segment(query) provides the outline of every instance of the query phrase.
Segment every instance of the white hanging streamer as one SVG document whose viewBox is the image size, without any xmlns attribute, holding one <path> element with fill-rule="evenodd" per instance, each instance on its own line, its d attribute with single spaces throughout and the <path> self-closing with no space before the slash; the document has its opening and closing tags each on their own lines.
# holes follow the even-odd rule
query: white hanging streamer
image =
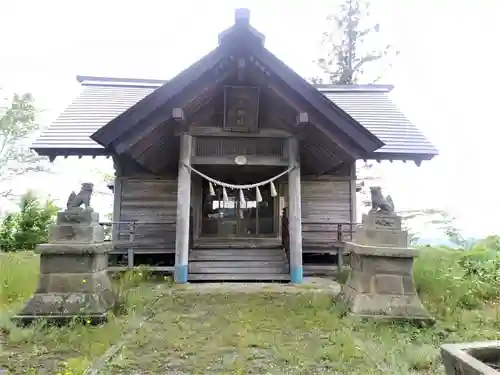
<svg viewBox="0 0 500 375">
<path fill-rule="evenodd" d="M 215 196 L 215 192 L 212 182 L 209 181 L 209 192 L 210 196 Z"/>
<path fill-rule="evenodd" d="M 226 187 L 223 187 L 223 201 L 225 206 L 227 206 L 229 203 L 229 199 L 227 194 Z"/>
<path fill-rule="evenodd" d="M 277 196 L 277 192 L 274 184 L 271 180 L 270 184 L 270 188 L 271 194 L 272 197 L 276 197 Z"/>
<path fill-rule="evenodd" d="M 243 190 L 240 189 L 239 192 L 239 194 L 240 203 L 243 207 L 245 204 L 245 199 L 244 195 Z"/>
<path fill-rule="evenodd" d="M 263 198 L 262 200 L 262 196 L 259 188 L 257 185 L 256 190 L 256 201 L 258 202 L 262 202 Z"/>
<path fill-rule="evenodd" d="M 229 184 L 221 181 L 216 180 L 204 174 L 191 166 L 184 164 L 188 169 L 215 185 L 220 186 L 224 188 L 235 189 L 251 189 L 263 186 L 270 183 L 271 195 L 276 197 L 277 193 L 274 186 L 273 181 L 274 181 L 287 174 L 296 167 L 292 166 L 286 170 L 271 178 L 267 180 L 259 182 L 254 184 L 240 185 Z"/>
</svg>

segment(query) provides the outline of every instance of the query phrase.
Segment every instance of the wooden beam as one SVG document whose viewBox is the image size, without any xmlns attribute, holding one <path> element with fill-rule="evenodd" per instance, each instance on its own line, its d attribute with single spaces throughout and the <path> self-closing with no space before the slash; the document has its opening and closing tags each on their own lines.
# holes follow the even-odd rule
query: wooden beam
<svg viewBox="0 0 500 375">
<path fill-rule="evenodd" d="M 253 56 L 269 69 L 273 72 L 270 81 L 280 82 L 286 92 L 293 92 L 302 99 L 301 101 L 309 103 L 311 109 L 327 121 L 328 124 L 334 124 L 340 134 L 349 141 L 355 142 L 358 149 L 361 154 L 374 151 L 384 146 L 384 143 L 360 124 L 334 103 L 328 100 L 316 89 L 267 50 L 263 48 L 259 49 L 252 49 Z"/>
<path fill-rule="evenodd" d="M 239 59 L 238 57 L 238 68 L 237 75 L 238 81 L 243 82 L 245 79 L 245 70 L 246 62 L 244 58 L 240 57 Z"/>
<path fill-rule="evenodd" d="M 221 137 L 254 138 L 288 138 L 292 136 L 292 134 L 286 130 L 276 129 L 261 129 L 257 132 L 247 133 L 234 132 L 228 131 L 222 128 L 212 127 L 191 127 L 188 132 L 193 136 L 212 136 Z M 182 132 L 176 132 L 175 135 L 180 135 Z"/>
<path fill-rule="evenodd" d="M 114 150 L 119 154 L 124 153 L 138 143 L 144 138 L 154 132 L 157 127 L 168 126 L 173 126 L 169 123 L 172 118 L 171 111 L 175 108 L 182 108 L 186 109 L 184 114 L 186 118 L 190 116 L 190 112 L 188 109 L 212 95 L 216 90 L 219 84 L 225 80 L 235 72 L 235 68 L 223 72 L 222 75 L 214 77 L 214 74 L 206 74 L 204 78 L 182 93 L 183 95 L 178 98 L 174 98 L 171 102 L 165 102 L 162 107 L 158 107 L 138 123 L 130 134 L 124 133 L 119 138 Z"/>
<path fill-rule="evenodd" d="M 289 163 L 290 167 L 295 166 L 288 175 L 289 215 L 289 229 L 290 263 L 290 277 L 292 283 L 302 283 L 303 279 L 302 254 L 302 241 L 301 188 L 299 149 L 299 141 L 295 138 L 291 138 L 287 140 L 288 146 Z"/>
<path fill-rule="evenodd" d="M 308 124 L 309 122 L 309 116 L 307 112 L 300 112 L 297 116 L 297 125 Z"/>
<path fill-rule="evenodd" d="M 283 85 L 263 74 L 255 69 L 248 68 L 249 74 L 263 86 L 269 90 L 271 96 L 278 99 L 293 109 L 298 113 L 308 113 L 308 122 L 316 127 L 334 143 L 352 158 L 356 159 L 361 157 L 361 150 L 357 148 L 347 139 L 342 139 L 343 134 L 340 130 L 336 131 L 323 120 L 321 116 L 306 110 L 312 106 L 289 89 L 284 88 Z M 309 125 L 306 123 L 299 126 L 296 125 L 294 132 L 297 134 Z"/>
<path fill-rule="evenodd" d="M 247 162 L 245 165 L 256 166 L 288 166 L 289 164 L 287 158 L 280 157 L 266 156 L 246 156 Z M 193 156 L 191 162 L 192 164 L 203 165 L 236 165 L 235 160 L 235 156 Z"/>
<path fill-rule="evenodd" d="M 323 125 L 324 122 L 317 116 L 312 113 L 308 112 L 308 123 L 302 124 L 295 129 L 296 134 L 304 131 L 308 127 L 312 125 L 322 132 L 327 137 L 340 149 L 345 153 L 349 155 L 353 158 L 361 158 L 361 153 L 352 146 L 350 146 L 348 140 L 343 140 L 340 136 Z M 274 94 L 298 112 L 306 112 L 303 106 L 299 104 L 297 100 L 291 98 L 280 90 L 280 88 L 275 84 L 269 81 L 267 86 Z"/>
<path fill-rule="evenodd" d="M 172 124 L 166 125 L 166 124 L 162 127 L 158 127 L 150 134 L 130 149 L 126 151 L 132 158 L 145 168 L 155 173 L 156 173 L 167 165 L 174 155 L 176 161 L 178 157 L 177 149 L 174 145 L 177 140 L 173 140 L 173 134 L 176 126 Z"/>
<path fill-rule="evenodd" d="M 350 201 L 350 210 L 351 216 L 350 214 L 351 223 L 356 223 L 357 221 L 357 188 L 356 163 L 354 160 L 350 165 L 350 177 L 351 179 L 349 183 Z M 339 256 L 339 261 L 340 259 L 340 254 Z"/>
<path fill-rule="evenodd" d="M 113 241 L 119 240 L 119 234 L 120 230 L 118 222 L 121 221 L 121 213 L 122 191 L 122 178 L 117 176 L 114 181 L 113 198 L 113 208 L 112 221 L 116 223 L 112 226 L 112 230 L 111 237 Z"/>
<path fill-rule="evenodd" d="M 188 279 L 188 263 L 190 239 L 190 228 L 191 184 L 191 172 L 186 166 L 190 166 L 191 157 L 192 139 L 191 135 L 182 133 L 180 143 L 177 201 L 176 238 L 175 267 L 174 278 L 176 283 L 186 283 Z"/>
<path fill-rule="evenodd" d="M 183 108 L 173 108 L 172 111 L 172 119 L 178 122 L 184 122 L 185 119 L 184 112 Z"/>
</svg>

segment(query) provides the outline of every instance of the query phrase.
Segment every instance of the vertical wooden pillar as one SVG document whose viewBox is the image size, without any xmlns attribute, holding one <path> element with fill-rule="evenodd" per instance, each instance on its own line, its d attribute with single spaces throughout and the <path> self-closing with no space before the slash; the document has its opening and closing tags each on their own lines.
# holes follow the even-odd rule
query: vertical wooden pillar
<svg viewBox="0 0 500 375">
<path fill-rule="evenodd" d="M 178 180 L 177 203 L 176 234 L 175 268 L 174 277 L 176 283 L 186 283 L 188 278 L 188 265 L 189 247 L 190 243 L 189 239 L 191 184 L 191 171 L 185 166 L 190 164 L 191 157 L 192 139 L 191 134 L 180 134 L 180 146 L 179 165 Z"/>
<path fill-rule="evenodd" d="M 117 155 L 113 155 L 114 173 L 115 178 L 113 188 L 113 201 L 112 228 L 111 237 L 113 241 L 119 240 L 119 237 L 121 228 L 119 223 L 121 220 L 121 213 L 122 191 L 123 179 L 122 181 L 123 171 L 123 167 L 119 158 Z"/>
<path fill-rule="evenodd" d="M 295 138 L 289 138 L 288 143 L 288 148 L 289 166 L 296 166 L 289 174 L 288 193 L 289 235 L 290 257 L 290 275 L 292 283 L 302 283 L 303 279 L 302 250 L 302 227 L 301 222 L 302 218 L 301 211 L 301 181 L 300 172 L 299 149 L 299 141 Z"/>
<path fill-rule="evenodd" d="M 121 213 L 122 189 L 122 184 L 123 182 L 121 177 L 115 177 L 113 191 L 113 199 L 112 230 L 111 237 L 113 241 L 119 240 L 120 229 Z"/>
</svg>

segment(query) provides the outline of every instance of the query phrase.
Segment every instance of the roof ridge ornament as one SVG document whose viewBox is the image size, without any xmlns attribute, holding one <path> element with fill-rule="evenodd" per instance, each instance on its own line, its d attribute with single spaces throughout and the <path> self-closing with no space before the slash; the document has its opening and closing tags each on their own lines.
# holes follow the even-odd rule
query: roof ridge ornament
<svg viewBox="0 0 500 375">
<path fill-rule="evenodd" d="M 236 8 L 234 14 L 234 25 L 225 30 L 220 33 L 218 37 L 219 45 L 227 41 L 236 39 L 240 42 L 251 41 L 251 43 L 255 43 L 256 40 L 259 45 L 264 45 L 265 38 L 264 34 L 260 33 L 260 32 L 250 25 L 250 10 L 247 8 Z"/>
<path fill-rule="evenodd" d="M 247 8 L 236 8 L 235 11 L 234 15 L 235 19 L 235 24 L 249 25 L 250 23 L 250 10 Z"/>
</svg>

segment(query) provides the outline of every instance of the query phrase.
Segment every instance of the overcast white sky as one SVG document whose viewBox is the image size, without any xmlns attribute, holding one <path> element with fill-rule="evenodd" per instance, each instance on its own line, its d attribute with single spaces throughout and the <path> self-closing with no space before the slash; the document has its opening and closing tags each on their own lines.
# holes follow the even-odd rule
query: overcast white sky
<svg viewBox="0 0 500 375">
<path fill-rule="evenodd" d="M 33 92 L 41 108 L 47 110 L 41 120 L 48 122 L 78 93 L 77 74 L 123 77 L 169 78 L 216 46 L 218 33 L 233 23 L 233 12 L 236 7 L 250 7 L 252 25 L 266 35 L 266 47 L 305 78 L 317 72 L 312 60 L 318 56 L 319 43 L 330 1 L 266 0 L 159 1 L 147 0 L 126 2 L 111 0 L 66 1 L 2 0 L 0 6 L 0 87 L 13 90 L 27 90 Z M 372 0 L 375 15 L 380 21 L 388 41 L 395 43 L 402 52 L 391 71 L 382 82 L 396 85 L 392 98 L 408 116 L 440 149 L 440 156 L 418 168 L 409 164 L 395 163 L 382 166 L 386 188 L 400 208 L 437 207 L 443 208 L 458 216 L 461 224 L 472 236 L 498 232 L 497 213 L 500 208 L 497 177 L 499 131 L 496 88 L 500 82 L 493 28 L 500 10 L 500 4 L 490 0 Z M 53 191 L 56 197 L 66 196 L 68 189 L 77 188 L 82 179 L 92 178 L 90 171 L 96 167 L 110 170 L 110 162 L 72 160 L 57 163 L 59 174 L 43 180 L 23 179 L 21 183 L 36 187 L 41 191 Z"/>
</svg>

